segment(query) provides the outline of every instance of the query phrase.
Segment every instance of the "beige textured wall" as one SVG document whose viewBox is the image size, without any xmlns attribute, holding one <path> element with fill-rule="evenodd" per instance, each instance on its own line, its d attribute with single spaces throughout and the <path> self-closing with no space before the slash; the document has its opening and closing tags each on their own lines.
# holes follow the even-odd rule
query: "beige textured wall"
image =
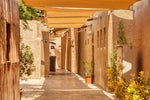
<svg viewBox="0 0 150 100">
<path fill-rule="evenodd" d="M 37 21 L 28 21 L 29 25 L 29 29 L 30 27 L 29 31 L 27 28 L 26 30 L 22 28 L 24 28 L 24 27 L 22 23 L 22 21 L 20 21 L 20 30 L 21 36 L 23 39 L 22 43 L 23 42 L 25 44 L 30 46 L 32 53 L 33 51 L 34 60 L 35 70 L 29 78 L 40 78 L 41 74 L 40 69 L 41 71 L 41 45 L 38 44 L 41 44 L 41 23 Z"/>
<path fill-rule="evenodd" d="M 49 71 L 49 58 L 46 56 L 49 56 L 49 34 L 46 29 L 46 27 L 42 24 L 41 23 L 41 22 L 34 20 L 30 21 L 28 21 L 29 29 L 24 29 L 24 27 L 22 23 L 22 21 L 20 21 L 20 29 L 21 35 L 23 39 L 23 43 L 28 45 L 30 46 L 33 53 L 34 59 L 35 70 L 32 74 L 32 75 L 27 78 L 38 78 L 46 76 L 49 76 L 45 73 L 49 73 L 47 71 Z M 45 65 L 47 70 L 45 71 Z"/>
<path fill-rule="evenodd" d="M 146 76 L 150 75 L 150 60 L 149 62 L 150 58 L 150 44 L 149 46 L 150 41 L 149 36 L 150 38 L 150 1 L 148 0 L 143 0 L 139 2 L 138 2 L 133 6 L 134 10 L 134 28 L 133 39 L 133 43 L 136 47 L 136 66 L 137 66 L 139 71 L 144 70 Z"/>
<path fill-rule="evenodd" d="M 70 31 L 66 31 L 61 38 L 61 44 L 62 48 L 61 51 L 62 49 L 61 58 L 62 56 L 61 60 L 62 64 L 61 64 L 63 69 L 70 71 L 71 71 L 71 31 L 69 30 Z"/>
<path fill-rule="evenodd" d="M 108 41 L 108 20 L 109 22 L 108 12 L 104 12 L 102 13 L 101 13 L 98 15 L 99 19 L 95 20 L 94 25 L 93 23 L 94 39 L 94 63 L 95 61 L 94 68 L 94 82 L 102 87 L 106 89 L 107 85 L 107 79 L 106 70 L 107 66 L 106 68 L 106 64 L 108 57 L 108 43 L 107 45 Z M 105 34 L 105 38 L 104 35 L 104 27 L 106 31 Z M 104 44 L 104 37 L 106 42 L 105 43 L 105 47 Z M 100 35 L 101 31 L 102 29 L 102 36 Z M 97 32 L 99 32 L 99 37 L 97 33 Z M 99 42 L 99 47 L 98 48 L 98 44 Z M 102 38 L 102 42 L 101 40 Z M 99 38 L 99 41 L 98 40 Z"/>
<path fill-rule="evenodd" d="M 136 3 L 133 7 L 134 11 L 124 10 L 118 10 L 107 12 L 103 12 L 98 14 L 97 16 L 98 18 L 90 22 L 92 24 L 92 28 L 94 36 L 94 63 L 95 61 L 94 70 L 94 82 L 104 88 L 107 89 L 107 85 L 106 66 L 106 61 L 109 61 L 109 55 L 115 47 L 117 38 L 118 28 L 118 24 L 120 20 L 122 20 L 124 24 L 124 29 L 125 35 L 128 41 L 129 46 L 124 47 L 123 57 L 125 61 L 126 61 L 132 65 L 133 70 L 128 73 L 135 73 L 136 67 L 137 66 L 139 71 L 140 70 L 144 70 L 147 77 L 150 73 L 149 68 L 148 66 L 150 65 L 149 59 L 150 59 L 148 55 L 149 55 L 150 48 L 149 45 L 147 45 L 150 41 L 149 36 L 150 28 L 150 17 L 149 19 L 150 13 L 150 4 L 149 0 L 143 0 L 143 1 Z M 91 39 L 92 41 L 92 36 L 88 36 L 85 30 L 85 28 L 81 28 L 81 29 L 79 33 L 78 54 L 78 58 L 79 72 L 83 77 L 84 75 L 84 68 L 79 64 L 83 61 L 92 58 L 92 44 L 87 44 L 88 39 Z M 104 39 L 104 26 L 106 29 L 106 47 L 98 48 L 97 45 L 98 36 L 97 35 L 97 31 L 100 31 L 102 28 L 102 38 Z M 102 44 L 103 46 L 104 41 L 103 39 L 102 42 L 103 40 Z M 101 38 L 100 35 L 99 38 Z M 129 75 L 126 76 L 129 77 Z M 100 18 L 101 15 L 101 20 Z M 136 50 L 136 55 L 135 53 Z"/>
<path fill-rule="evenodd" d="M 107 68 L 106 63 L 109 62 L 109 56 L 115 48 L 117 38 L 118 28 L 118 24 L 120 20 L 122 20 L 124 24 L 124 29 L 127 40 L 128 38 L 128 43 L 131 43 L 132 45 L 133 26 L 133 13 L 132 11 L 124 10 L 115 10 L 117 11 L 106 12 L 102 12 L 96 13 L 93 15 L 97 17 L 97 19 L 90 21 L 92 22 L 87 22 L 91 24 L 92 24 L 92 29 L 94 44 L 93 42 L 94 50 L 94 83 L 98 84 L 99 85 L 103 88 L 107 90 L 108 89 L 107 84 L 107 76 L 106 72 Z M 92 35 L 90 36 L 89 37 L 88 32 L 85 31 L 85 28 L 81 28 L 79 35 L 79 65 L 82 61 L 92 59 Z M 130 50 L 125 48 L 124 57 L 124 59 L 133 65 L 134 68 L 135 66 L 135 62 L 134 64 L 135 58 L 130 56 L 132 58 L 128 59 L 127 53 L 128 54 L 130 55 L 134 53 L 132 52 L 125 52 Z M 79 73 L 83 76 L 84 76 L 84 67 L 80 65 L 79 69 Z M 87 42 L 89 38 L 90 43 L 88 45 Z M 100 35 L 101 31 L 102 33 L 102 35 Z M 105 33 L 104 31 L 105 29 Z M 99 33 L 99 36 L 98 34 Z"/>
<path fill-rule="evenodd" d="M 128 81 L 132 78 L 131 75 L 132 74 L 136 74 L 137 69 L 136 62 L 136 47 L 134 46 L 123 46 L 123 62 L 124 68 L 123 72 L 124 76 Z"/>
<path fill-rule="evenodd" d="M 72 28 L 71 29 L 71 72 L 76 73 L 78 73 L 78 29 Z"/>
<path fill-rule="evenodd" d="M 68 34 L 67 41 L 67 47 L 66 50 L 67 48 L 66 55 L 67 58 L 66 63 L 66 67 L 68 71 L 71 71 L 71 32 L 70 29 L 68 33 L 67 36 Z"/>
<path fill-rule="evenodd" d="M 79 69 L 78 70 L 80 75 L 84 77 L 85 73 L 85 71 L 84 66 L 80 63 L 87 61 L 91 61 L 92 59 L 92 34 L 88 35 L 87 36 L 86 29 L 87 28 L 81 28 L 79 34 L 79 44 L 78 42 L 79 48 L 78 46 L 79 50 L 79 54 L 78 52 L 79 56 L 78 58 L 79 60 L 79 64 L 78 62 L 79 66 Z"/>
<path fill-rule="evenodd" d="M 134 31 L 133 28 L 134 28 L 133 24 L 134 26 L 133 21 L 133 13 L 134 13 L 133 11 L 125 10 L 116 10 L 112 12 L 113 29 L 113 47 L 115 48 L 116 43 L 118 36 L 118 25 L 119 21 L 122 21 L 123 22 L 125 37 L 127 38 L 128 46 L 123 46 L 123 62 L 124 70 L 123 70 L 125 78 L 128 80 L 130 80 L 131 76 L 130 78 L 130 74 L 136 74 L 136 68 L 137 70 L 135 63 L 136 57 L 135 59 L 135 54 L 136 48 L 133 44 L 133 35 Z"/>
<path fill-rule="evenodd" d="M 57 49 L 57 46 L 55 50 L 56 58 L 56 69 L 61 69 L 61 51 L 59 50 L 59 46 Z"/>
<path fill-rule="evenodd" d="M 112 29 L 114 34 L 113 35 L 113 45 L 115 45 L 117 40 L 118 34 L 118 25 L 119 21 L 122 21 L 124 26 L 124 31 L 126 39 L 127 37 L 128 44 L 132 44 L 133 40 L 132 38 L 133 36 L 133 26 L 134 28 L 133 23 L 133 11 L 125 10 L 114 10 L 116 11 L 112 11 L 112 15 L 113 29 Z"/>
</svg>

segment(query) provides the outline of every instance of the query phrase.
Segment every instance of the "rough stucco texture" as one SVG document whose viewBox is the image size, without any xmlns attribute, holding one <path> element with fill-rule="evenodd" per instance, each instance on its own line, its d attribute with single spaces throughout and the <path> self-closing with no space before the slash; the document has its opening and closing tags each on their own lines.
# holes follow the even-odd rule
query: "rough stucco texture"
<svg viewBox="0 0 150 100">
<path fill-rule="evenodd" d="M 149 68 L 150 64 L 150 44 L 149 46 L 150 41 L 149 36 L 150 38 L 150 1 L 148 0 L 142 0 L 144 1 L 137 2 L 134 6 L 134 28 L 133 39 L 133 43 L 136 47 L 137 48 L 136 51 L 136 66 L 138 67 L 138 71 L 143 70 L 144 70 L 146 76 L 150 75 L 150 66 Z"/>
</svg>

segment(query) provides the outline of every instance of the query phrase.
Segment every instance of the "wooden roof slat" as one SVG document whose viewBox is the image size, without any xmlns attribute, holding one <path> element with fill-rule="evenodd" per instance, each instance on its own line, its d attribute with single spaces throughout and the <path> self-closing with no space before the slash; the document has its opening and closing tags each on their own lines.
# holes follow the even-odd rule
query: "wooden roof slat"
<svg viewBox="0 0 150 100">
<path fill-rule="evenodd" d="M 77 24 L 79 23 L 73 24 L 63 24 L 59 23 L 61 24 L 48 24 L 47 26 L 50 28 L 78 28 L 84 25 L 85 24 Z"/>
<path fill-rule="evenodd" d="M 111 9 L 96 8 L 73 8 L 63 7 L 59 8 L 59 7 L 54 8 L 50 7 L 37 7 L 38 9 L 42 9 L 47 11 L 51 11 L 62 12 L 91 12 L 102 11 L 106 11 Z M 35 7 L 34 6 L 34 8 L 35 8 Z"/>
<path fill-rule="evenodd" d="M 83 13 L 79 12 L 65 12 L 51 11 L 47 11 L 46 14 L 47 12 L 47 17 L 56 17 L 59 16 L 60 17 L 71 16 L 69 17 L 74 16 L 83 16 L 87 17 L 88 16 L 92 16 L 94 12 L 81 12 Z"/>
<path fill-rule="evenodd" d="M 46 13 L 45 14 L 47 26 L 53 28 L 72 28 L 70 27 L 78 28 L 84 25 L 84 24 L 87 20 L 88 19 L 95 13 L 93 12 L 99 11 L 97 12 L 104 11 L 120 9 L 128 9 L 130 5 L 131 5 L 137 1 L 140 1 L 138 0 L 23 0 L 26 6 L 27 6 L 40 9 L 43 10 L 45 10 Z"/>
<path fill-rule="evenodd" d="M 73 18 L 69 17 L 71 18 L 47 18 L 47 23 L 85 23 L 87 20 L 88 19 L 91 17 L 81 17 Z"/>
<path fill-rule="evenodd" d="M 140 0 L 24 0 L 25 5 L 32 7 L 71 7 L 86 8 L 101 8 L 116 9 L 129 9 L 127 8 L 135 2 Z"/>
</svg>

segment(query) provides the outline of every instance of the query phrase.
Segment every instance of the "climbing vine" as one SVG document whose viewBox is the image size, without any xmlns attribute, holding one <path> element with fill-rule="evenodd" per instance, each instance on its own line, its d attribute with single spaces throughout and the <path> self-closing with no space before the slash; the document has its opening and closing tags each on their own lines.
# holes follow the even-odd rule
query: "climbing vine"
<svg viewBox="0 0 150 100">
<path fill-rule="evenodd" d="M 124 28 L 123 21 L 119 21 L 118 26 L 118 37 L 117 44 L 128 44 L 127 41 L 126 37 L 125 36 Z"/>
</svg>

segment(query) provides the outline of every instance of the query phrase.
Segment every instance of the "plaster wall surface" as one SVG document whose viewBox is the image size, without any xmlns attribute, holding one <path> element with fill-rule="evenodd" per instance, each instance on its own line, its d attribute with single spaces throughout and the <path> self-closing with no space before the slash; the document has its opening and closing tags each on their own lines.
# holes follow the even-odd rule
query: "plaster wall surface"
<svg viewBox="0 0 150 100">
<path fill-rule="evenodd" d="M 128 44 L 131 45 L 132 45 L 133 41 L 133 37 L 132 39 L 133 35 L 133 27 L 134 29 L 133 22 L 133 11 L 127 10 L 116 10 L 112 11 L 111 15 L 112 13 L 113 30 L 112 28 L 113 32 L 113 45 L 116 45 L 116 42 L 118 38 L 119 25 L 119 21 L 122 21 L 123 23 L 124 28 L 123 29 L 125 36 L 127 39 Z"/>
<path fill-rule="evenodd" d="M 65 32 L 61 38 L 61 51 L 62 49 L 61 57 L 61 61 L 62 63 L 61 64 L 63 69 L 70 71 L 71 71 L 71 31 L 67 31 L 66 34 Z"/>
<path fill-rule="evenodd" d="M 94 82 L 99 85 L 103 88 L 107 89 L 107 81 L 106 68 L 107 70 L 106 64 L 108 57 L 108 34 L 109 36 L 108 29 L 109 19 L 108 12 L 102 12 L 104 13 L 99 13 L 98 15 L 98 19 L 96 20 L 95 21 L 93 25 L 94 39 Z"/>
<path fill-rule="evenodd" d="M 22 23 L 22 21 L 20 21 L 20 31 L 22 40 L 22 44 L 23 43 L 26 45 L 30 46 L 32 52 L 34 57 L 34 60 L 35 70 L 29 78 L 40 78 L 41 74 L 41 70 L 40 72 L 41 68 L 41 45 L 38 44 L 41 44 L 41 23 L 37 21 L 33 20 L 35 21 L 28 21 L 29 29 L 24 29 L 24 27 Z"/>
<path fill-rule="evenodd" d="M 118 27 L 119 21 L 123 21 L 125 35 L 127 39 L 129 44 L 132 44 L 133 40 L 132 38 L 133 32 L 133 12 L 128 10 L 115 10 L 117 11 L 105 12 L 97 12 L 94 16 L 98 17 L 97 18 L 87 23 L 89 26 L 91 23 L 92 27 L 92 35 L 88 35 L 88 33 L 85 29 L 87 28 L 81 28 L 80 32 L 79 33 L 79 44 L 78 42 L 79 48 L 79 64 L 83 61 L 93 59 L 94 61 L 94 83 L 98 84 L 98 85 L 107 90 L 108 89 L 107 82 L 107 72 L 106 74 L 107 68 L 106 63 L 109 62 L 109 57 L 116 45 L 116 42 L 118 38 Z M 130 57 L 132 58 L 128 59 L 127 60 L 128 56 L 125 55 L 131 55 L 134 53 L 132 52 L 126 52 L 129 51 L 129 50 L 125 48 L 124 57 L 125 60 L 131 63 L 132 63 L 133 67 L 135 67 L 135 62 L 134 64 L 135 58 L 131 56 Z M 84 67 L 80 65 L 79 66 L 79 72 L 83 77 L 84 75 Z M 90 41 L 89 43 L 88 45 L 88 41 Z M 93 43 L 92 41 L 93 39 Z"/>
<path fill-rule="evenodd" d="M 150 59 L 148 55 L 149 55 L 150 48 L 148 44 L 150 41 L 149 42 L 150 24 L 150 17 L 149 19 L 150 13 L 150 4 L 149 0 L 143 0 L 139 2 L 138 2 L 133 5 L 133 11 L 127 10 L 117 10 L 106 12 L 96 13 L 96 18 L 86 24 L 91 25 L 92 25 L 92 35 L 88 35 L 88 33 L 85 28 L 80 28 L 79 32 L 77 32 L 78 34 L 78 64 L 79 68 L 78 69 L 78 73 L 83 76 L 84 76 L 85 70 L 84 72 L 84 68 L 80 63 L 87 60 L 94 59 L 94 83 L 98 84 L 99 85 L 105 89 L 107 89 L 107 81 L 106 68 L 107 70 L 106 62 L 109 62 L 109 56 L 116 47 L 116 42 L 118 38 L 118 34 L 119 28 L 118 30 L 119 24 L 119 20 L 123 22 L 125 37 L 127 38 L 128 46 L 124 46 L 123 49 L 123 63 L 129 65 L 130 65 L 131 69 L 128 68 L 125 70 L 129 72 L 125 73 L 125 77 L 129 80 L 130 79 L 129 74 L 134 73 L 136 75 L 137 71 L 144 70 L 147 77 L 150 73 L 149 68 L 148 66 L 150 65 L 149 59 Z M 93 49 L 94 46 L 94 51 Z M 94 58 L 93 56 L 94 53 Z"/>
<path fill-rule="evenodd" d="M 146 78 L 149 74 L 150 76 L 150 60 L 149 62 L 150 58 L 150 44 L 149 46 L 150 40 L 149 38 L 150 34 L 150 1 L 148 0 L 143 0 L 138 2 L 133 5 L 134 15 L 134 28 L 133 39 L 133 43 L 136 47 L 136 66 L 138 67 L 138 71 L 139 71 L 143 70 L 145 73 Z"/>
<path fill-rule="evenodd" d="M 79 74 L 84 77 L 85 75 L 85 70 L 84 65 L 81 64 L 84 62 L 93 60 L 92 59 L 92 35 L 87 35 L 86 30 L 86 28 L 81 28 L 79 34 L 79 48 L 78 46 L 79 50 L 78 53 L 79 51 L 78 55 L 79 53 L 79 59 L 78 57 L 79 61 L 79 64 L 78 62 L 79 66 L 79 70 L 78 68 L 79 71 Z"/>
<path fill-rule="evenodd" d="M 41 22 L 34 20 L 31 21 L 28 21 L 29 29 L 24 29 L 24 27 L 22 23 L 22 21 L 20 21 L 20 26 L 21 36 L 23 40 L 22 39 L 22 43 L 24 43 L 26 45 L 30 46 L 32 53 L 33 51 L 34 61 L 35 69 L 32 74 L 32 75 L 27 78 L 38 78 L 45 77 L 46 72 L 47 71 L 49 71 L 49 57 L 48 59 L 49 55 L 49 34 L 46 29 L 46 32 L 45 30 L 46 28 Z M 46 66 L 47 70 L 45 71 L 45 66 Z"/>
<path fill-rule="evenodd" d="M 69 71 L 71 71 L 71 31 L 68 31 L 67 38 L 67 43 L 66 50 L 67 48 L 66 55 L 67 58 L 66 63 L 66 69 Z"/>
<path fill-rule="evenodd" d="M 71 72 L 76 73 L 78 73 L 78 29 L 74 28 L 71 28 Z"/>
<path fill-rule="evenodd" d="M 129 81 L 131 78 L 130 74 L 136 74 L 136 68 L 137 70 L 135 63 L 136 59 L 135 56 L 136 48 L 133 44 L 133 36 L 134 32 L 133 27 L 134 29 L 134 25 L 133 22 L 134 24 L 133 16 L 134 12 L 129 10 L 116 10 L 112 12 L 112 17 L 113 27 L 112 31 L 113 29 L 113 47 L 115 50 L 116 46 L 118 37 L 119 27 L 119 22 L 122 21 L 123 23 L 123 27 L 124 27 L 123 29 L 125 36 L 127 40 L 127 45 L 123 46 L 123 62 L 122 62 L 124 67 L 123 71 L 124 75 L 125 78 Z"/>
</svg>

